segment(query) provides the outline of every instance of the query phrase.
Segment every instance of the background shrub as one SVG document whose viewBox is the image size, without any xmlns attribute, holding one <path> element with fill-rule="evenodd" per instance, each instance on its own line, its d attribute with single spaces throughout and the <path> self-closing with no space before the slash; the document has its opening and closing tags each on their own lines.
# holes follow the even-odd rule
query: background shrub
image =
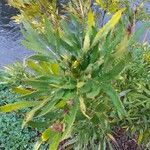
<svg viewBox="0 0 150 150">
<path fill-rule="evenodd" d="M 16 112 L 18 113 L 14 112 L 7 114 L 1 114 L 0 119 L 0 150 L 31 150 L 33 146 L 33 144 L 37 136 L 37 133 L 29 128 L 23 129 L 22 131 L 21 127 L 23 115 L 22 116 L 22 111 L 18 111 Z M 3 105 L 7 103 L 12 103 L 16 101 L 16 94 L 14 94 L 6 87 L 2 87 L 1 85 L 0 90 L 0 105 Z"/>
</svg>

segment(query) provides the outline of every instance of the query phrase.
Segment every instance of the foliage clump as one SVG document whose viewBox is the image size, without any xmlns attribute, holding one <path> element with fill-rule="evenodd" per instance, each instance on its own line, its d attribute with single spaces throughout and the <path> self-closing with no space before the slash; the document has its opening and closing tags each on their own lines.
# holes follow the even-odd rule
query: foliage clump
<svg viewBox="0 0 150 150">
<path fill-rule="evenodd" d="M 31 150 L 33 147 L 33 145 L 37 137 L 37 135 L 36 131 L 33 130 L 28 128 L 28 129 L 21 130 L 21 125 L 23 118 L 23 112 L 25 111 L 16 111 L 18 112 L 13 112 L 10 114 L 1 114 L 0 121 L 0 149 L 3 150 L 3 149 L 6 150 L 22 150 L 26 149 L 27 150 Z M 16 94 L 12 93 L 9 89 L 8 87 L 1 86 L 0 89 L 0 105 L 4 105 L 8 103 L 12 103 L 16 102 L 16 98 L 17 98 Z"/>
<path fill-rule="evenodd" d="M 63 17 L 56 17 L 58 14 L 57 7 L 52 7 L 56 10 L 48 12 L 52 8 L 47 8 L 44 15 L 40 10 L 39 4 L 40 0 L 37 3 L 29 3 L 32 7 L 36 6 L 38 9 L 38 13 L 42 14 L 41 20 L 42 22 L 42 30 L 37 29 L 34 23 L 29 21 L 29 16 L 24 14 L 28 9 L 26 6 L 21 7 L 14 2 L 15 6 L 19 8 L 24 16 L 23 23 L 24 27 L 22 31 L 25 37 L 23 44 L 29 49 L 34 50 L 36 54 L 26 59 L 23 68 L 23 72 L 19 78 L 15 78 L 18 74 L 5 71 L 6 77 L 2 76 L 3 84 L 10 83 L 11 79 L 18 79 L 11 83 L 13 91 L 23 95 L 18 98 L 22 100 L 13 104 L 4 105 L 0 107 L 0 112 L 8 112 L 28 107 L 33 107 L 26 115 L 22 125 L 23 128 L 28 125 L 38 129 L 43 130 L 42 134 L 34 148 L 38 150 L 41 144 L 47 142 L 50 150 L 56 150 L 62 141 L 66 147 L 72 147 L 75 149 L 96 149 L 101 148 L 106 149 L 106 147 L 112 148 L 112 143 L 116 146 L 118 144 L 115 138 L 113 130 L 116 126 L 121 128 L 127 133 L 135 134 L 135 139 L 139 145 L 142 141 L 148 144 L 148 139 L 150 135 L 149 130 L 149 113 L 150 109 L 149 100 L 149 78 L 148 71 L 149 65 L 147 57 L 144 55 L 148 53 L 148 46 L 145 47 L 141 44 L 141 48 L 137 49 L 137 42 L 140 36 L 146 29 L 150 27 L 150 23 L 146 23 L 137 31 L 133 33 L 134 23 L 133 14 L 129 17 L 129 10 L 126 5 L 122 7 L 118 6 L 118 10 L 107 10 L 114 13 L 109 21 L 105 25 L 100 28 L 95 13 L 91 7 L 89 0 L 83 1 L 70 2 L 63 10 L 67 10 Z M 56 1 L 49 1 L 49 7 L 52 3 L 56 6 Z M 97 1 L 97 5 L 102 5 L 101 1 Z M 34 18 L 34 12 L 30 19 Z M 146 51 L 142 51 L 143 47 Z M 141 67 L 137 66 L 138 63 Z"/>
</svg>

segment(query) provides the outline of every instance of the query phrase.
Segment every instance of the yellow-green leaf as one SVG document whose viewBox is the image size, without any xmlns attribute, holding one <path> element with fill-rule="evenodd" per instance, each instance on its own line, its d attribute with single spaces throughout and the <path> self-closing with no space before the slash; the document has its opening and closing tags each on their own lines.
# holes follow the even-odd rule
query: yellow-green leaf
<svg viewBox="0 0 150 150">
<path fill-rule="evenodd" d="M 37 141 L 33 148 L 33 150 L 39 150 L 40 147 L 42 143 L 42 140 L 40 139 L 41 140 Z"/>
<path fill-rule="evenodd" d="M 86 35 L 85 36 L 83 46 L 83 50 L 84 52 L 88 51 L 88 50 L 90 47 L 90 33 L 89 32 L 91 31 L 87 31 Z"/>
<path fill-rule="evenodd" d="M 94 14 L 91 9 L 88 14 L 88 27 L 95 26 Z"/>
<path fill-rule="evenodd" d="M 40 61 L 39 64 L 43 70 L 44 71 L 43 74 L 44 72 L 48 75 L 51 75 L 52 74 L 51 67 L 50 63 L 44 61 Z"/>
<path fill-rule="evenodd" d="M 141 144 L 143 137 L 144 133 L 143 135 L 143 131 L 140 131 L 140 133 L 138 137 L 138 144 Z"/>
<path fill-rule="evenodd" d="M 119 9 L 120 5 L 119 0 L 96 0 L 96 4 L 97 2 L 98 6 L 99 4 L 102 9 L 112 13 L 117 11 Z"/>
<path fill-rule="evenodd" d="M 16 87 L 11 90 L 14 91 L 16 93 L 24 95 L 31 93 L 33 92 L 27 89 L 25 89 L 21 87 Z"/>
<path fill-rule="evenodd" d="M 87 25 L 88 23 L 87 28 L 87 30 L 85 36 L 83 46 L 83 51 L 86 51 L 84 52 L 88 51 L 88 50 L 90 47 L 90 41 L 91 43 L 90 37 L 92 29 L 92 26 L 95 26 L 94 14 L 91 9 L 88 14 L 88 20 Z"/>
<path fill-rule="evenodd" d="M 96 4 L 97 2 L 100 6 L 105 7 L 106 7 L 105 3 L 101 0 L 96 0 Z"/>
<path fill-rule="evenodd" d="M 20 102 L 16 102 L 12 104 L 8 104 L 0 107 L 0 112 L 9 112 L 14 111 L 19 109 L 23 109 L 23 108 L 36 106 L 41 103 L 38 101 L 22 101 Z"/>
<path fill-rule="evenodd" d="M 125 36 L 119 45 L 117 49 L 117 51 L 112 55 L 116 58 L 120 58 L 125 55 L 123 54 L 128 51 L 127 46 L 128 48 L 128 43 L 129 39 L 128 41 L 128 35 L 125 35 Z"/>
<path fill-rule="evenodd" d="M 59 67 L 57 63 L 52 63 L 51 66 L 52 72 L 56 75 L 60 74 L 59 73 Z"/>
<path fill-rule="evenodd" d="M 58 108 L 63 108 L 66 104 L 66 100 L 62 100 L 55 106 Z"/>
<path fill-rule="evenodd" d="M 80 88 L 84 86 L 85 84 L 85 82 L 78 82 L 77 84 L 77 88 Z"/>
<path fill-rule="evenodd" d="M 116 140 L 112 134 L 107 133 L 107 136 L 117 145 L 118 145 Z"/>
<path fill-rule="evenodd" d="M 78 110 L 78 104 L 76 101 L 75 103 L 72 107 L 69 112 L 69 114 L 66 114 L 64 119 L 65 125 L 64 133 L 63 134 L 61 140 L 63 140 L 69 138 L 71 134 L 75 119 L 76 119 L 76 115 Z"/>
<path fill-rule="evenodd" d="M 110 99 L 116 110 L 120 118 L 123 118 L 121 117 L 126 116 L 126 112 L 123 104 L 115 90 L 111 85 L 107 84 L 103 84 L 102 89 L 103 87 L 104 92 L 106 92 L 106 93 L 110 98 Z"/>
<path fill-rule="evenodd" d="M 80 109 L 84 116 L 85 116 L 89 119 L 91 119 L 86 113 L 86 106 L 84 102 L 84 100 L 81 96 L 79 99 L 80 103 Z"/>
<path fill-rule="evenodd" d="M 28 67 L 36 72 L 36 73 L 41 74 L 42 74 L 43 71 L 37 62 L 30 59 L 30 60 L 27 61 L 27 63 Z"/>
<path fill-rule="evenodd" d="M 50 99 L 46 99 L 46 100 L 41 101 L 39 105 L 34 108 L 29 112 L 27 113 L 22 125 L 22 128 L 24 128 L 27 123 L 32 120 L 32 119 L 36 112 L 44 106 L 49 100 Z"/>
<path fill-rule="evenodd" d="M 108 34 L 108 32 L 112 30 L 119 21 L 121 17 L 122 13 L 125 9 L 123 8 L 117 12 L 112 16 L 111 20 L 109 20 L 109 22 L 102 27 L 99 31 L 94 39 L 91 47 L 94 47 L 99 41 L 101 39 Z"/>
<path fill-rule="evenodd" d="M 42 134 L 42 138 L 41 136 L 42 140 L 43 141 L 47 141 L 49 138 L 51 133 L 51 129 L 50 128 L 46 129 Z"/>
<path fill-rule="evenodd" d="M 61 139 L 61 135 L 62 134 L 58 133 L 54 135 L 52 143 L 50 145 L 49 150 L 58 150 L 58 147 Z"/>
</svg>

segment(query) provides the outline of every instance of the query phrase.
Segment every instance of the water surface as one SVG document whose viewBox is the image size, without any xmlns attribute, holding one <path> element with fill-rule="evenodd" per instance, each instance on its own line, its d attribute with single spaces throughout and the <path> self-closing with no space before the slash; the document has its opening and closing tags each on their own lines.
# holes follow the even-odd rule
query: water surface
<svg viewBox="0 0 150 150">
<path fill-rule="evenodd" d="M 10 18 L 18 12 L 14 9 L 6 5 L 5 4 L 4 0 L 0 0 L 0 67 L 4 66 L 5 65 L 13 63 L 18 61 L 22 61 L 25 57 L 31 54 L 31 52 L 23 47 L 20 43 L 21 43 L 22 36 L 19 29 L 19 25 L 16 25 Z"/>
</svg>

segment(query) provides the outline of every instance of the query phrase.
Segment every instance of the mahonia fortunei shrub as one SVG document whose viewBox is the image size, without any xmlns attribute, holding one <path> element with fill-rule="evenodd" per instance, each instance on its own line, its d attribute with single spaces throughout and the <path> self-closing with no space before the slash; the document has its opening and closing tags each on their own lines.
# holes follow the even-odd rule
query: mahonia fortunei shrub
<svg viewBox="0 0 150 150">
<path fill-rule="evenodd" d="M 23 21 L 24 28 L 22 30 L 25 37 L 23 43 L 27 48 L 36 52 L 36 54 L 26 59 L 22 75 L 19 79 L 21 81 L 13 84 L 12 88 L 14 92 L 21 94 L 20 101 L 12 104 L 8 104 L 0 107 L 0 112 L 9 112 L 28 107 L 32 109 L 26 113 L 22 126 L 22 128 L 26 127 L 27 125 L 42 130 L 41 136 L 35 145 L 33 149 L 39 149 L 42 143 L 48 142 L 50 150 L 57 150 L 64 141 L 64 146 L 69 146 L 75 149 L 88 149 L 89 146 L 92 149 L 111 147 L 111 143 L 117 143 L 112 133 L 113 133 L 112 128 L 118 124 L 126 130 L 135 129 L 135 133 L 138 131 L 134 127 L 134 119 L 132 115 L 130 106 L 134 97 L 129 96 L 129 102 L 124 98 L 130 91 L 130 87 L 125 88 L 123 87 L 125 76 L 125 71 L 129 69 L 133 61 L 133 57 L 134 45 L 139 36 L 146 28 L 150 27 L 150 23 L 145 23 L 140 30 L 133 34 L 129 29 L 126 18 L 122 13 L 126 13 L 126 9 L 122 8 L 116 10 L 112 17 L 100 30 L 93 11 L 89 5 L 90 1 L 87 0 L 87 6 L 85 2 L 81 1 L 68 5 L 67 12 L 63 18 L 54 18 L 58 21 L 59 25 L 46 15 L 48 13 L 42 14 L 42 29 L 40 32 L 32 23 L 25 19 Z M 4 80 L 3 84 L 11 81 L 11 78 L 16 79 L 17 74 L 12 74 L 8 72 L 4 72 L 8 75 L 7 81 L 3 76 L 2 80 Z M 146 132 L 148 128 L 138 134 L 140 143 L 144 132 Z M 40 0 L 35 4 L 39 5 Z M 149 105 L 146 110 L 149 111 Z"/>
</svg>

